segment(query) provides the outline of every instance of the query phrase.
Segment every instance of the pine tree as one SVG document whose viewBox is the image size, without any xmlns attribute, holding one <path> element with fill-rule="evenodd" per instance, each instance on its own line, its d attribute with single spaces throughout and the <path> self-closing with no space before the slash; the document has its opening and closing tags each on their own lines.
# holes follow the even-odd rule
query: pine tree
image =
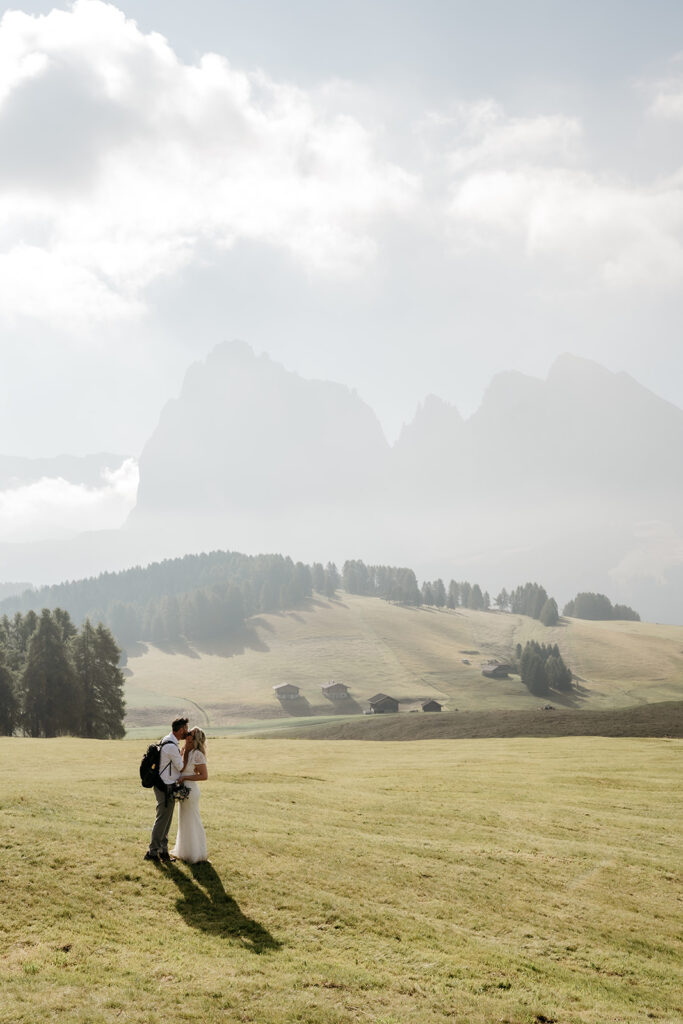
<svg viewBox="0 0 683 1024">
<path fill-rule="evenodd" d="M 292 582 L 292 596 L 294 604 L 299 604 L 305 599 L 312 595 L 312 576 L 309 567 L 300 561 L 294 565 L 294 576 Z"/>
<path fill-rule="evenodd" d="M 415 606 L 420 604 L 421 597 L 414 571 L 410 569 L 404 569 L 400 571 L 400 593 L 402 602 L 406 604 Z"/>
<path fill-rule="evenodd" d="M 540 621 L 547 627 L 549 627 L 557 625 L 559 618 L 558 606 L 554 598 L 550 598 L 544 603 L 539 616 Z"/>
<path fill-rule="evenodd" d="M 635 610 L 628 606 L 621 604 L 615 604 L 613 607 L 612 618 L 617 620 L 640 621 L 640 615 Z"/>
<path fill-rule="evenodd" d="M 548 687 L 553 690 L 560 692 L 569 692 L 572 688 L 572 674 L 561 658 L 558 654 L 554 653 L 547 658 L 545 665 L 545 670 Z"/>
<path fill-rule="evenodd" d="M 342 581 L 344 590 L 349 593 L 363 595 L 372 595 L 378 592 L 376 581 L 376 567 L 368 566 L 361 560 L 347 560 L 344 564 L 342 571 Z M 386 577 L 386 573 L 381 571 L 380 576 Z"/>
<path fill-rule="evenodd" d="M 519 586 L 514 590 L 510 596 L 510 605 L 512 613 L 527 615 L 533 618 L 538 619 L 544 605 L 548 598 L 547 593 L 543 587 L 535 583 L 528 582 L 523 587 Z"/>
<path fill-rule="evenodd" d="M 550 689 L 562 692 L 569 692 L 572 687 L 572 672 L 562 659 L 557 645 L 550 646 L 533 641 L 528 641 L 520 655 L 520 644 L 517 645 L 517 653 L 519 658 L 520 674 L 522 681 L 535 696 L 548 696 Z"/>
<path fill-rule="evenodd" d="M 27 658 L 22 680 L 24 701 L 23 714 L 24 729 L 29 735 L 37 737 L 50 737 L 67 734 L 77 734 L 82 716 L 82 691 L 64 642 L 61 628 L 48 610 L 44 609 L 29 643 Z"/>
<path fill-rule="evenodd" d="M 525 676 L 523 675 L 522 680 L 528 688 L 531 693 L 536 696 L 548 696 L 548 685 L 546 677 L 544 662 L 541 656 L 533 653 L 527 663 Z"/>
<path fill-rule="evenodd" d="M 312 570 L 312 581 L 314 590 L 318 593 L 323 594 L 325 585 L 325 571 L 321 563 L 313 563 Z"/>
<path fill-rule="evenodd" d="M 100 622 L 95 631 L 95 641 L 97 676 L 95 692 L 95 703 L 97 714 L 95 720 L 96 736 L 103 738 L 122 738 L 125 733 L 123 722 L 125 712 L 124 689 L 124 677 L 119 667 L 120 651 L 110 631 Z"/>
<path fill-rule="evenodd" d="M 114 739 L 123 737 L 125 730 L 123 723 L 125 708 L 123 696 L 124 680 L 119 665 L 120 651 L 110 631 L 100 623 L 96 629 L 87 619 L 80 632 L 71 642 L 71 653 L 74 666 L 82 688 L 83 701 L 79 735 L 101 739 Z"/>
<path fill-rule="evenodd" d="M 340 577 L 335 563 L 328 562 L 325 571 L 325 584 L 324 589 L 325 595 L 329 598 L 333 598 L 340 584 Z"/>
<path fill-rule="evenodd" d="M 5 662 L 3 652 L 0 647 L 0 735 L 12 735 L 18 723 L 19 717 L 19 705 L 12 675 Z"/>
<path fill-rule="evenodd" d="M 59 628 L 64 644 L 68 644 L 71 639 L 76 635 L 78 631 L 71 618 L 67 610 L 57 607 L 52 613 L 53 619 Z"/>
</svg>

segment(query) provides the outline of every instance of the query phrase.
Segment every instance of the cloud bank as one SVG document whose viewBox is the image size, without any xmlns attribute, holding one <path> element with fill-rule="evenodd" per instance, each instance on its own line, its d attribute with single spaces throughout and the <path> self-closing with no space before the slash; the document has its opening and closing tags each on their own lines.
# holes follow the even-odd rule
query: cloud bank
<svg viewBox="0 0 683 1024">
<path fill-rule="evenodd" d="M 193 66 L 182 62 L 162 35 L 143 32 L 115 6 L 98 0 L 76 0 L 71 10 L 35 16 L 11 10 L 0 21 L 0 259 L 0 315 L 7 324 L 30 318 L 53 322 L 68 330 L 85 330 L 94 323 L 139 319 L 145 311 L 145 289 L 159 278 L 176 273 L 210 252 L 246 239 L 288 254 L 308 273 L 347 274 L 361 271 L 375 258 L 386 217 L 443 226 L 454 254 L 474 248 L 510 246 L 530 262 L 554 260 L 558 281 L 569 268 L 588 283 L 616 288 L 677 286 L 683 277 L 683 175 L 679 173 L 649 184 L 636 184 L 587 169 L 583 127 L 577 118 L 557 115 L 514 117 L 490 97 L 425 116 L 415 135 L 414 156 L 399 164 L 380 155 L 376 125 L 365 123 L 363 114 L 336 110 L 323 89 L 309 92 L 256 71 L 237 70 L 222 56 L 207 53 Z M 683 117 L 683 80 L 676 78 L 658 84 L 651 110 L 661 118 Z"/>
<path fill-rule="evenodd" d="M 447 158 L 454 173 L 449 188 L 448 214 L 456 243 L 461 247 L 491 247 L 510 246 L 547 272 L 550 260 L 558 282 L 567 287 L 605 287 L 613 289 L 676 287 L 683 279 L 683 174 L 675 174 L 648 185 L 636 185 L 605 173 L 599 174 L 585 169 L 581 126 L 575 118 L 550 117 L 514 118 L 507 116 L 503 108 L 491 101 L 460 108 L 452 123 L 456 144 Z"/>
<path fill-rule="evenodd" d="M 122 525 L 135 504 L 139 479 L 137 461 L 127 458 L 117 469 L 103 469 L 101 486 L 95 487 L 72 483 L 60 477 L 44 477 L 32 483 L 0 491 L 0 537 L 3 542 L 35 541 L 74 535 L 90 530 L 115 529 Z"/>
<path fill-rule="evenodd" d="M 3 317 L 58 317 L 66 323 L 140 315 L 140 294 L 153 281 L 187 266 L 201 245 L 228 247 L 243 238 L 285 250 L 309 271 L 343 271 L 372 259 L 375 249 L 372 222 L 387 213 L 400 214 L 413 203 L 417 182 L 408 172 L 377 157 L 370 132 L 353 116 L 327 116 L 324 107 L 297 87 L 272 81 L 264 73 L 236 71 L 222 56 L 206 54 L 195 67 L 183 64 L 160 35 L 143 33 L 114 6 L 96 0 L 77 0 L 72 9 L 35 17 L 16 11 L 7 13 L 0 24 L 0 145 L 4 154 L 0 182 L 0 226 Z"/>
</svg>

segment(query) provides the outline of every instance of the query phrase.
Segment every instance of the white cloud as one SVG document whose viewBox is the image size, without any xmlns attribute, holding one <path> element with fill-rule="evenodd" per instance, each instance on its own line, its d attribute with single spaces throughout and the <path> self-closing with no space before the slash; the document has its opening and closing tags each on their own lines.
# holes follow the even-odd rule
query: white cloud
<svg viewBox="0 0 683 1024">
<path fill-rule="evenodd" d="M 678 286 L 683 278 L 683 183 L 679 175 L 648 185 L 636 185 L 581 169 L 580 126 L 574 119 L 553 118 L 505 119 L 499 106 L 490 104 L 476 104 L 461 116 L 458 145 L 447 155 L 451 173 L 447 211 L 457 247 L 490 246 L 512 241 L 528 258 L 547 269 L 555 261 L 556 280 L 573 285 L 578 281 L 616 288 Z"/>
<path fill-rule="evenodd" d="M 95 487 L 72 483 L 60 477 L 44 477 L 37 481 L 0 492 L 0 538 L 4 542 L 35 541 L 76 534 L 93 529 L 114 529 L 120 527 L 135 504 L 139 475 L 136 461 L 128 458 L 117 469 L 103 469 L 101 486 Z"/>
<path fill-rule="evenodd" d="M 666 120 L 683 120 L 683 74 L 675 71 L 668 77 L 646 85 L 647 90 L 651 93 L 652 97 L 650 108 L 650 113 L 656 117 Z M 671 62 L 680 67 L 682 58 L 680 55 Z"/>
<path fill-rule="evenodd" d="M 654 115 L 661 118 L 679 120 L 683 120 L 683 79 L 668 83 L 666 87 L 656 96 L 651 105 L 651 110 Z"/>
<path fill-rule="evenodd" d="M 50 252 L 40 247 L 18 244 L 7 252 L 0 254 L 0 300 L 3 316 L 9 324 L 19 317 L 44 319 L 70 329 L 84 327 L 99 319 L 121 319 L 138 315 L 142 310 L 142 304 L 111 289 L 89 268 L 67 260 L 58 252 Z"/>
<path fill-rule="evenodd" d="M 672 568 L 683 564 L 683 540 L 671 523 L 660 521 L 650 521 L 638 525 L 634 532 L 634 545 L 610 572 L 611 577 L 620 585 L 640 579 L 652 579 L 661 584 L 666 583 L 667 572 Z"/>
<path fill-rule="evenodd" d="M 376 155 L 373 134 L 355 118 L 327 113 L 323 102 L 293 86 L 232 68 L 224 58 L 209 53 L 195 67 L 182 63 L 160 35 L 143 33 L 114 6 L 96 0 L 77 0 L 72 9 L 37 17 L 10 11 L 0 22 L 0 140 L 4 162 L 0 174 L 0 253 L 7 284 L 0 299 L 0 314 L 102 320 L 139 313 L 146 285 L 187 265 L 200 245 L 232 246 L 238 239 L 254 240 L 284 250 L 310 270 L 345 273 L 374 258 L 377 218 L 410 209 L 417 191 L 416 178 Z"/>
<path fill-rule="evenodd" d="M 427 131 L 436 129 L 442 137 L 448 165 L 454 174 L 472 168 L 483 168 L 522 160 L 525 164 L 549 161 L 556 163 L 573 163 L 578 155 L 582 138 L 582 127 L 578 119 L 561 116 L 544 115 L 524 118 L 507 116 L 503 107 L 491 98 L 468 104 L 461 104 L 448 116 L 433 115 L 425 121 L 424 127 Z"/>
<path fill-rule="evenodd" d="M 372 114 L 344 84 L 331 82 L 311 92 L 229 64 L 223 57 L 207 53 L 194 66 L 182 62 L 161 35 L 143 32 L 114 5 L 97 0 L 76 0 L 71 9 L 38 16 L 9 11 L 0 23 L 0 324 L 37 319 L 61 331 L 96 338 L 93 327 L 142 317 L 149 285 L 243 239 L 287 253 L 308 272 L 360 276 L 376 255 L 387 217 L 408 218 L 411 229 L 440 235 L 444 225 L 456 252 L 481 246 L 522 255 L 561 284 L 621 288 L 678 286 L 683 276 L 683 183 L 679 176 L 645 185 L 597 174 L 588 168 L 582 124 L 578 118 L 551 114 L 515 118 L 491 98 L 457 105 L 423 119 L 418 134 L 424 149 L 412 145 L 403 167 L 382 157 Z M 674 77 L 660 88 L 653 109 L 673 111 L 683 92 L 682 80 Z M 361 115 L 343 113 L 346 102 Z"/>
</svg>

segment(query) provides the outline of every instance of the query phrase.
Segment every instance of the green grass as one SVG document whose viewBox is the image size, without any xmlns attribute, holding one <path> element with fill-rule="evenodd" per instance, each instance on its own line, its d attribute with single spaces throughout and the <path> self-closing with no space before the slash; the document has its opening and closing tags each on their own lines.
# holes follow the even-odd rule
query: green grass
<svg viewBox="0 0 683 1024">
<path fill-rule="evenodd" d="M 301 720 L 294 726 L 277 730 L 283 738 L 301 738 L 325 740 L 376 740 L 389 741 L 533 737 L 597 736 L 610 737 L 652 737 L 683 738 L 683 701 L 640 705 L 629 708 L 591 710 L 546 709 L 539 703 L 532 711 L 473 711 L 458 713 L 391 714 L 321 720 L 315 719 Z M 266 732 L 266 737 L 274 734 Z"/>
<path fill-rule="evenodd" d="M 291 729 L 299 727 L 307 730 L 313 726 L 339 723 L 340 716 L 317 716 L 300 718 L 294 717 L 253 719 L 245 718 L 236 718 L 230 725 L 211 727 L 211 735 L 217 737 L 235 737 L 265 735 L 270 738 L 273 734 L 284 732 L 288 733 Z M 126 733 L 126 739 L 158 739 L 161 733 L 167 733 L 170 727 L 169 722 L 160 723 L 154 726 L 133 727 L 128 729 Z M 352 717 L 353 722 L 358 721 L 357 715 Z M 349 720 L 342 715 L 341 720 Z"/>
<path fill-rule="evenodd" d="M 142 742 L 5 739 L 8 776 L 3 791 L 0 869 L 3 891 L 0 1023 L 13 1024 L 58 1020 L 67 1024 L 152 1024 L 174 1021 L 334 1024 L 363 1021 L 378 1024 L 527 1024 L 550 1019 L 562 1024 L 680 1022 L 682 1015 L 680 741 L 661 739 L 526 739 L 367 744 L 212 738 L 209 742 L 210 779 L 202 789 L 202 811 L 209 842 L 211 866 L 158 868 L 142 861 L 151 823 L 153 798 L 135 782 Z"/>
<path fill-rule="evenodd" d="M 250 721 L 257 730 L 260 722 L 284 715 L 272 689 L 284 681 L 298 685 L 312 715 L 329 715 L 334 709 L 321 695 L 321 685 L 333 679 L 347 684 L 360 712 L 371 695 L 381 690 L 405 702 L 434 696 L 451 710 L 530 709 L 538 704 L 516 677 L 498 682 L 481 676 L 481 663 L 492 657 L 508 659 L 517 644 L 531 639 L 558 644 L 565 660 L 582 680 L 578 705 L 598 709 L 683 699 L 683 627 L 625 622 L 594 623 L 571 619 L 550 630 L 528 617 L 497 613 L 404 608 L 377 599 L 343 595 L 338 602 L 313 601 L 297 612 L 254 617 L 241 640 L 207 649 L 180 647 L 164 650 L 144 644 L 131 653 L 126 688 L 129 728 L 160 730 L 183 707 L 211 728 L 236 728 Z"/>
</svg>

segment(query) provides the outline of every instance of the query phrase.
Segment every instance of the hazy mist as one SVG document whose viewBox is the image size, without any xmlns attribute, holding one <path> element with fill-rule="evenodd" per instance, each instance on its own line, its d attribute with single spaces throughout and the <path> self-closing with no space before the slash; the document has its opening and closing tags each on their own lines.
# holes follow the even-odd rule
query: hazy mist
<svg viewBox="0 0 683 1024">
<path fill-rule="evenodd" d="M 676 3 L 589 4 L 391 2 L 332 4 L 196 0 L 191 11 L 178 0 L 54 3 L 0 4 L 0 333 L 4 363 L 0 380 L 0 584 L 55 581 L 209 547 L 282 552 L 307 561 L 354 558 L 411 566 L 420 577 L 476 578 L 492 592 L 537 578 L 562 603 L 580 589 L 598 590 L 661 621 L 683 621 L 683 348 L 679 340 L 683 311 L 683 9 Z"/>
</svg>

